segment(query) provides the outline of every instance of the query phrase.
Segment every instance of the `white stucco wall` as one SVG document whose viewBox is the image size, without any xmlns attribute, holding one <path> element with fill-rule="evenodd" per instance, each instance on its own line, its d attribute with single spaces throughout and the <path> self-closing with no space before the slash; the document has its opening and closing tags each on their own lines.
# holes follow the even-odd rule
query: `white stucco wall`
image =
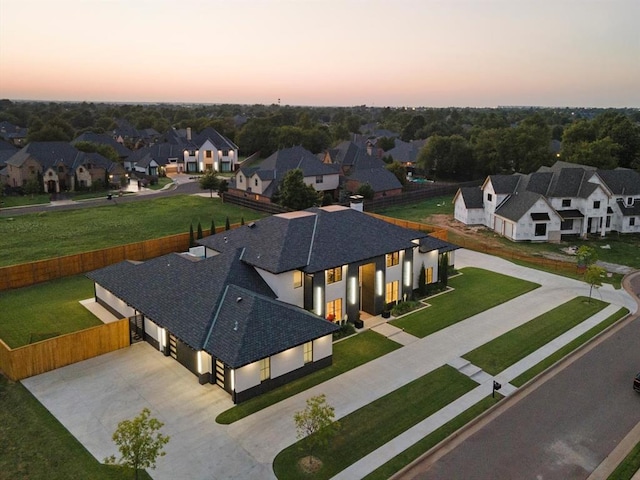
<svg viewBox="0 0 640 480">
<path fill-rule="evenodd" d="M 127 318 L 135 315 L 136 311 L 124 302 L 109 291 L 97 284 L 95 284 L 96 296 L 103 301 L 112 308 L 121 314 L 122 318 Z"/>
<path fill-rule="evenodd" d="M 276 378 L 280 376 L 304 366 L 304 353 L 303 346 L 301 345 L 287 350 L 271 357 L 271 378 Z"/>
<path fill-rule="evenodd" d="M 294 271 L 285 272 L 278 274 L 274 274 L 258 268 L 255 269 L 259 274 L 271 288 L 277 296 L 277 299 L 286 303 L 298 306 L 302 308 L 304 305 L 304 287 L 302 286 L 294 288 Z"/>
<path fill-rule="evenodd" d="M 256 386 L 260 384 L 260 369 L 259 362 L 255 362 L 235 370 L 234 371 L 234 386 L 236 392 L 240 392 Z"/>
<path fill-rule="evenodd" d="M 422 264 L 424 264 L 425 270 L 433 267 L 433 281 L 436 282 L 439 274 L 438 269 L 438 251 L 436 250 L 424 253 L 420 253 L 417 248 L 414 250 L 413 273 L 413 289 L 417 289 L 419 286 L 419 277 Z"/>
<path fill-rule="evenodd" d="M 314 362 L 332 355 L 332 347 L 333 343 L 331 334 L 325 336 L 318 339 L 314 340 L 313 345 L 313 360 Z"/>
<path fill-rule="evenodd" d="M 149 319 L 145 317 L 144 320 L 144 325 L 145 333 L 160 343 L 161 343 L 161 327 L 160 327 Z"/>
</svg>

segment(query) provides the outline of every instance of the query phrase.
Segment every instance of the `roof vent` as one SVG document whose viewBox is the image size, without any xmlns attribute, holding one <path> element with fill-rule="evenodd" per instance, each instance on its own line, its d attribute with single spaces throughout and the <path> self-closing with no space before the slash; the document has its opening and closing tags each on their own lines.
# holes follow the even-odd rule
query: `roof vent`
<svg viewBox="0 0 640 480">
<path fill-rule="evenodd" d="M 238 303 L 242 301 L 242 297 L 238 296 L 240 297 L 237 297 L 236 302 Z"/>
<path fill-rule="evenodd" d="M 233 330 L 236 331 L 238 330 L 238 321 L 235 321 L 234 327 Z"/>
</svg>

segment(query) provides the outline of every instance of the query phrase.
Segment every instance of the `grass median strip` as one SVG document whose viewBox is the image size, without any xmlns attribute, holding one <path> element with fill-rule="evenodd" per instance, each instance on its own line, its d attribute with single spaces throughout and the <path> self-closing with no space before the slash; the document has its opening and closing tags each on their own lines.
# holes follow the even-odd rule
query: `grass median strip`
<svg viewBox="0 0 640 480">
<path fill-rule="evenodd" d="M 427 300 L 431 306 L 391 322 L 396 327 L 403 328 L 406 332 L 421 338 L 524 294 L 539 287 L 539 284 L 481 269 L 468 267 L 460 270 L 464 274 L 450 279 L 448 284 L 456 290 Z"/>
<path fill-rule="evenodd" d="M 83 275 L 77 275 L 19 289 L 0 292 L 0 309 L 2 316 L 0 323 L 0 337 L 10 348 L 16 348 L 36 341 L 102 324 L 103 323 L 79 303 L 80 300 L 90 298 L 94 296 L 93 282 Z"/>
<path fill-rule="evenodd" d="M 563 358 L 610 326 L 626 316 L 630 311 L 625 308 L 620 308 L 619 310 L 600 323 L 589 330 L 565 346 L 517 377 L 510 381 L 511 384 L 518 387 L 523 385 L 528 381 L 551 366 L 558 361 Z"/>
<path fill-rule="evenodd" d="M 401 348 L 399 344 L 375 332 L 369 330 L 336 343 L 333 347 L 333 364 L 330 366 L 282 386 L 275 390 L 253 398 L 221 413 L 216 419 L 218 423 L 229 424 L 312 387 L 392 351 Z"/>
<path fill-rule="evenodd" d="M 8 381 L 4 376 L 0 375 L 0 437 L 3 443 L 0 452 L 0 477 L 15 479 L 47 480 L 87 479 L 104 480 L 133 479 L 133 471 L 127 468 L 103 465 L 90 454 L 74 436 L 70 434 L 46 408 L 40 404 L 22 384 Z M 152 478 L 142 470 L 139 474 L 140 480 Z M 117 453 L 117 446 L 113 444 L 113 454 Z"/>
<path fill-rule="evenodd" d="M 548 343 L 557 337 L 605 308 L 608 304 L 602 301 L 594 299 L 589 300 L 585 297 L 577 297 L 537 317 L 523 325 L 506 333 L 495 339 L 475 349 L 463 356 L 467 360 L 491 375 L 495 375 Z"/>
<path fill-rule="evenodd" d="M 330 478 L 349 466 L 447 405 L 477 386 L 477 383 L 449 366 L 444 366 L 384 396 L 340 419 L 341 430 L 326 448 L 317 450 L 314 454 L 324 463 L 322 467 L 316 474 L 304 476 L 310 479 L 323 479 Z M 279 479 L 297 479 L 301 477 L 301 472 L 298 467 L 298 460 L 307 454 L 300 449 L 304 447 L 306 438 L 278 453 L 274 461 L 274 471 Z"/>
</svg>

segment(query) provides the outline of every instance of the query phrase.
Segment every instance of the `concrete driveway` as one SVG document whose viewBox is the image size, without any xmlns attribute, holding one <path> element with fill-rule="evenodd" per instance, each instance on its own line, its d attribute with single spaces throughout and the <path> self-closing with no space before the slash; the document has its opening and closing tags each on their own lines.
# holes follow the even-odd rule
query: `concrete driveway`
<svg viewBox="0 0 640 480">
<path fill-rule="evenodd" d="M 144 407 L 149 408 L 153 416 L 164 422 L 163 432 L 172 437 L 166 448 L 167 455 L 159 459 L 157 469 L 149 472 L 154 478 L 171 480 L 183 478 L 204 479 L 263 479 L 274 478 L 270 464 L 259 464 L 226 433 L 228 427 L 216 424 L 215 416 L 233 405 L 229 395 L 214 385 L 199 385 L 195 376 L 173 359 L 162 356 L 147 343 L 139 343 L 130 347 L 27 379 L 22 382 L 55 417 L 100 461 L 119 451 L 111 439 L 119 421 L 137 416 Z"/>
</svg>

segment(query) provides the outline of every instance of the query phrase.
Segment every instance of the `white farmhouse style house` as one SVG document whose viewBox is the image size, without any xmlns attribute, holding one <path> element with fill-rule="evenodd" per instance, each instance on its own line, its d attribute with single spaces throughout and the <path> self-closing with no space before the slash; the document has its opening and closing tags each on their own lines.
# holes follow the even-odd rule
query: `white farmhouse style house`
<svg viewBox="0 0 640 480">
<path fill-rule="evenodd" d="M 560 241 L 563 235 L 574 235 L 585 237 L 590 234 L 605 236 L 608 232 L 631 233 L 640 232 L 640 173 L 630 169 L 600 170 L 586 166 L 558 161 L 551 167 L 541 167 L 537 172 L 527 175 L 494 175 L 487 177 L 481 187 L 468 187 L 459 189 L 454 198 L 454 218 L 467 225 L 483 225 L 513 241 Z"/>
</svg>

